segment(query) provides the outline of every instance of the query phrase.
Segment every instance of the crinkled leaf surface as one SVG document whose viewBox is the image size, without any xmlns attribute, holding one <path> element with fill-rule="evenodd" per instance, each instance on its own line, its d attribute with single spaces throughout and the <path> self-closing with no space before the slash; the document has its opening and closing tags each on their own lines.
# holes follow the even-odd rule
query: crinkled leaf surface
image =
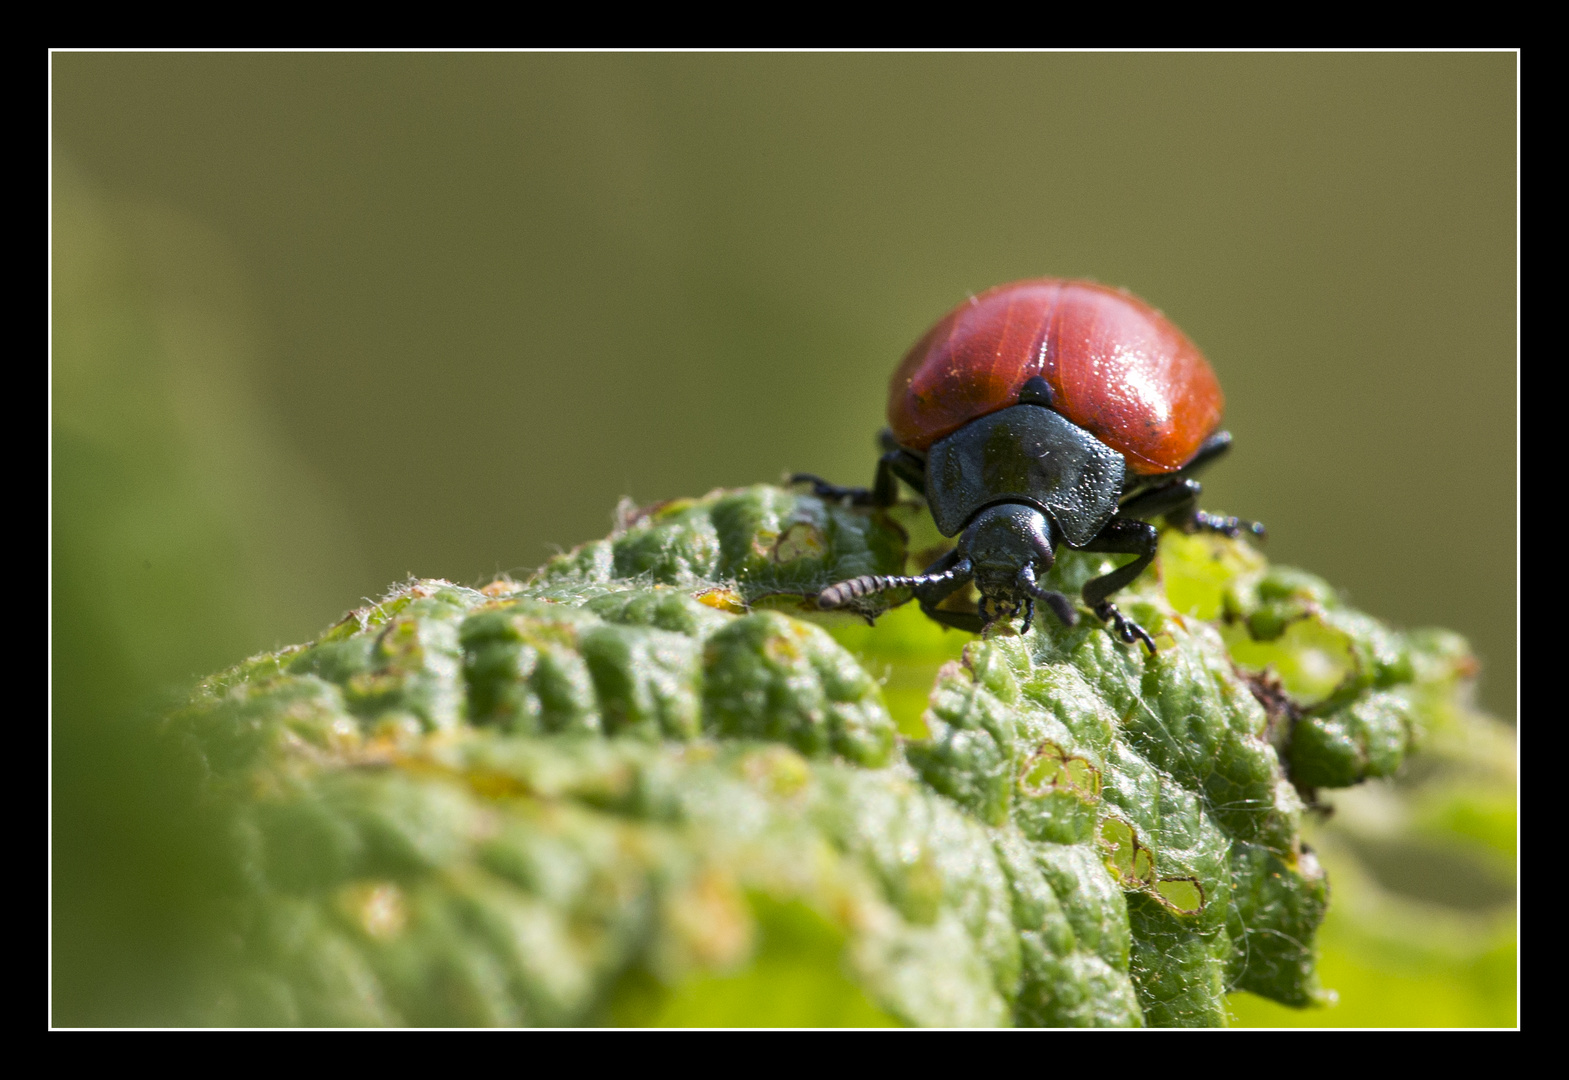
<svg viewBox="0 0 1569 1080">
<path fill-rule="evenodd" d="M 1119 645 L 1088 616 L 1070 630 L 1045 614 L 1026 637 L 1000 627 L 984 640 L 940 629 L 909 604 L 869 625 L 816 613 L 806 598 L 831 582 L 932 557 L 922 507 L 869 512 L 761 485 L 622 513 L 617 532 L 557 558 L 524 584 L 502 579 L 481 590 L 416 580 L 352 615 L 311 644 L 257 657 L 208 680 L 168 727 L 203 770 L 209 808 L 230 823 L 237 971 L 213 1002 L 214 1022 L 296 1024 L 1214 1025 L 1226 1022 L 1225 993 L 1239 988 L 1296 1007 L 1321 1001 L 1313 941 L 1329 900 L 1325 873 L 1300 838 L 1301 816 L 1317 790 L 1390 774 L 1429 727 L 1442 723 L 1473 667 L 1462 641 L 1440 633 L 1401 635 L 1344 606 L 1318 578 L 1274 567 L 1237 541 L 1167 534 L 1157 563 L 1118 603 L 1157 637 L 1157 655 Z M 1065 551 L 1045 584 L 1072 594 L 1112 561 Z"/>
</svg>

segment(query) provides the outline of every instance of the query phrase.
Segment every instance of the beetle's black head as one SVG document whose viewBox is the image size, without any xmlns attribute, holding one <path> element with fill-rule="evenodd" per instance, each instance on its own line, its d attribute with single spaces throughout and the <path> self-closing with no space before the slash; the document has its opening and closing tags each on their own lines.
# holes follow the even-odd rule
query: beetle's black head
<svg viewBox="0 0 1569 1080">
<path fill-rule="evenodd" d="M 1020 613 L 1036 579 L 1050 568 L 1054 562 L 1052 523 L 1038 508 L 1021 503 L 1003 503 L 986 508 L 978 513 L 960 535 L 957 554 L 971 563 L 975 586 L 981 595 L 980 613 L 988 624 Z"/>
</svg>

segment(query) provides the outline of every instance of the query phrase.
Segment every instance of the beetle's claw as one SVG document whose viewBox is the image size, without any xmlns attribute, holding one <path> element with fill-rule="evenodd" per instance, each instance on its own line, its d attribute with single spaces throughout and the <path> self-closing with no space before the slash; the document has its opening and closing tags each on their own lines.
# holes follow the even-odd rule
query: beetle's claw
<svg viewBox="0 0 1569 1080">
<path fill-rule="evenodd" d="M 1154 655 L 1157 651 L 1154 641 L 1145 629 L 1137 623 L 1123 615 L 1113 603 L 1104 601 L 1095 607 L 1094 612 L 1103 622 L 1110 623 L 1109 631 L 1123 643 L 1131 645 L 1138 641 L 1142 642 L 1150 655 Z"/>
</svg>

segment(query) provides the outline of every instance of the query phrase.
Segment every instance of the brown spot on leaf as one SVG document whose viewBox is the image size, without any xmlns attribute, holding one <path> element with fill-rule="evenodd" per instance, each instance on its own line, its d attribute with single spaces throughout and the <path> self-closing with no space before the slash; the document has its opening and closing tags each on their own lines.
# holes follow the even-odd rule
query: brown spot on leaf
<svg viewBox="0 0 1569 1080">
<path fill-rule="evenodd" d="M 1235 671 L 1265 710 L 1267 718 L 1265 738 L 1282 753 L 1289 744 L 1292 729 L 1303 715 L 1303 710 L 1287 693 L 1279 676 L 1272 668 L 1265 668 L 1262 672 L 1252 673 L 1234 667 Z"/>
<path fill-rule="evenodd" d="M 514 593 L 519 589 L 520 585 L 508 575 L 501 575 L 480 589 L 482 594 L 492 599 Z"/>
<path fill-rule="evenodd" d="M 736 590 L 726 587 L 713 587 L 694 593 L 694 599 L 707 606 L 734 614 L 745 614 L 747 610 L 744 600 Z"/>
<path fill-rule="evenodd" d="M 666 904 L 666 923 L 685 958 L 703 968 L 730 968 L 743 961 L 750 952 L 754 930 L 749 908 L 744 896 L 734 880 L 714 869 L 703 872 L 668 898 Z"/>
</svg>

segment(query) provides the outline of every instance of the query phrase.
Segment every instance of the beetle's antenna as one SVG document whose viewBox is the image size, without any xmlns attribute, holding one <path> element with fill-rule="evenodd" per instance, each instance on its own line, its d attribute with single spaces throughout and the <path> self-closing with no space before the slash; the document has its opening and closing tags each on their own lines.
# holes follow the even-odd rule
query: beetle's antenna
<svg viewBox="0 0 1569 1080">
<path fill-rule="evenodd" d="M 947 582 L 970 575 L 972 571 L 971 562 L 965 558 L 945 572 L 909 576 L 865 575 L 837 583 L 826 588 L 819 593 L 817 601 L 818 607 L 825 610 L 841 607 L 853 600 L 896 588 L 914 588 Z"/>
</svg>

